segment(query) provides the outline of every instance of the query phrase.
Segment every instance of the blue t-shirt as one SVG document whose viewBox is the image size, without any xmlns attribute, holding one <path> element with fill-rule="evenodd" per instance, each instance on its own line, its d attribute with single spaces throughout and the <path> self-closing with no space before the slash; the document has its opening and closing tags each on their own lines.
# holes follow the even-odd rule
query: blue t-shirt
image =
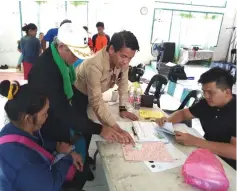
<svg viewBox="0 0 237 191">
<path fill-rule="evenodd" d="M 25 36 L 21 38 L 20 43 L 20 48 L 22 52 L 23 58 L 22 62 L 28 62 L 32 64 L 34 64 L 37 59 L 38 59 L 41 48 L 40 42 L 38 38 L 31 36 Z"/>
<path fill-rule="evenodd" d="M 56 36 L 57 36 L 58 32 L 58 28 L 53 28 L 49 30 L 44 37 L 44 40 L 49 42 L 49 46 L 53 41 Z"/>
</svg>

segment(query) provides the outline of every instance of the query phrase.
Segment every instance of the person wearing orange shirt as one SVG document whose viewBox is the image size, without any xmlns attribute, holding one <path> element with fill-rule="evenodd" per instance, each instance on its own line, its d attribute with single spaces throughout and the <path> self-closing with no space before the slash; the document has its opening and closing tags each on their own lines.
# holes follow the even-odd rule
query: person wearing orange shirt
<svg viewBox="0 0 237 191">
<path fill-rule="evenodd" d="M 99 51 L 109 44 L 110 40 L 110 39 L 109 35 L 105 34 L 104 31 L 104 23 L 102 22 L 98 22 L 96 25 L 96 26 L 98 33 L 99 34 L 95 34 L 92 38 L 93 46 L 93 50 L 95 53 Z"/>
</svg>

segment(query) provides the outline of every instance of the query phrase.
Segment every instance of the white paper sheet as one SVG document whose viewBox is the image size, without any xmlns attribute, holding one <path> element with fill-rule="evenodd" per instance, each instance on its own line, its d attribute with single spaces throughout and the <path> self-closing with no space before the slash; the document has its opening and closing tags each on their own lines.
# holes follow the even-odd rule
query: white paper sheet
<svg viewBox="0 0 237 191">
<path fill-rule="evenodd" d="M 178 123 L 173 125 L 175 131 L 179 131 L 183 133 L 188 133 L 194 136 L 201 138 L 204 138 L 193 128 L 188 127 L 186 124 L 182 123 Z"/>
<path fill-rule="evenodd" d="M 174 135 L 174 131 L 173 124 L 169 122 L 165 122 L 167 123 L 163 123 L 165 124 L 161 127 L 160 128 L 158 124 L 157 123 L 158 129 L 158 130 L 163 132 L 166 133 L 173 135 Z"/>
<path fill-rule="evenodd" d="M 184 163 L 187 158 L 187 156 L 175 147 L 173 144 L 170 143 L 165 145 L 168 151 L 172 156 L 173 160 L 172 162 L 164 162 L 148 161 L 144 161 L 144 162 L 152 172 L 161 172 L 170 169 L 175 168 L 184 164 Z"/>
<path fill-rule="evenodd" d="M 132 123 L 135 131 L 137 135 L 139 143 L 140 142 L 147 142 L 158 141 L 166 143 L 169 143 L 169 139 L 167 138 L 163 132 L 159 131 L 157 124 L 153 122 L 149 122 L 133 121 Z"/>
</svg>

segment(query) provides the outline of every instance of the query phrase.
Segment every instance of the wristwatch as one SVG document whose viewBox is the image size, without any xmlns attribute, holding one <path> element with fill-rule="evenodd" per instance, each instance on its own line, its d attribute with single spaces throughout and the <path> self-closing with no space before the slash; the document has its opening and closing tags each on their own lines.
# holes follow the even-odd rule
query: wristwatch
<svg viewBox="0 0 237 191">
<path fill-rule="evenodd" d="M 119 112 L 127 111 L 126 107 L 124 106 L 119 106 Z"/>
</svg>

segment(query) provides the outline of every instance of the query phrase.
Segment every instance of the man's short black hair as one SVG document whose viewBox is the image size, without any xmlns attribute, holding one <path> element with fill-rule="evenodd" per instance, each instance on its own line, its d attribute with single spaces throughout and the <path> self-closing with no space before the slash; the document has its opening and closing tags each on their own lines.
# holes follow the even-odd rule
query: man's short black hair
<svg viewBox="0 0 237 191">
<path fill-rule="evenodd" d="M 60 28 L 63 24 L 68 23 L 72 23 L 72 21 L 68 19 L 63 20 L 60 24 Z"/>
<path fill-rule="evenodd" d="M 128 48 L 133 49 L 131 50 L 139 51 L 139 45 L 137 39 L 133 33 L 129 31 L 122 31 L 118 33 L 114 33 L 114 34 L 111 39 L 107 47 L 107 51 L 108 51 L 110 46 L 114 46 L 113 47 L 115 51 L 116 52 L 120 50 L 120 49 L 125 47 Z"/>
<path fill-rule="evenodd" d="M 221 89 L 228 89 L 232 90 L 232 87 L 235 81 L 233 76 L 227 71 L 221 68 L 217 67 L 216 67 L 209 70 L 201 75 L 199 80 L 198 81 L 199 83 L 204 84 L 214 82 L 216 82 L 216 86 Z"/>
<path fill-rule="evenodd" d="M 97 22 L 96 27 L 100 27 L 104 28 L 104 23 L 102 22 Z"/>
</svg>

